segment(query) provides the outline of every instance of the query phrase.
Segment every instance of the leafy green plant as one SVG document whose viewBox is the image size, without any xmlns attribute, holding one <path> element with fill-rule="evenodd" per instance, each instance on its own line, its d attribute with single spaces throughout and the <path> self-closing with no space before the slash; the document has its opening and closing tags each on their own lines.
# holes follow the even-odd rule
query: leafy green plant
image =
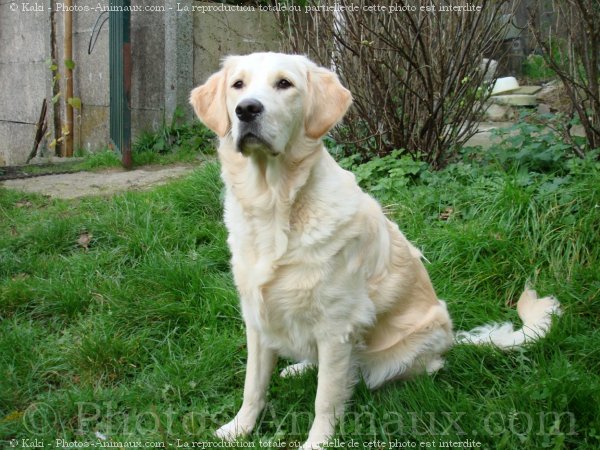
<svg viewBox="0 0 600 450">
<path fill-rule="evenodd" d="M 357 157 L 348 157 L 344 158 L 340 161 L 341 165 L 353 171 L 359 184 L 364 188 L 374 192 L 393 192 L 407 185 L 416 178 L 427 168 L 427 164 L 422 161 L 413 159 L 400 150 L 394 150 L 389 154 L 378 158 L 374 158 L 364 163 L 356 164 Z"/>
<path fill-rule="evenodd" d="M 52 84 L 54 96 L 50 99 L 53 105 L 58 103 L 63 95 L 61 89 L 54 89 L 57 85 L 62 77 L 60 73 L 58 64 L 50 58 L 46 59 L 46 64 L 52 75 Z M 55 149 L 57 145 L 62 144 L 66 138 L 71 132 L 66 124 L 61 127 L 60 133 L 57 133 L 56 137 L 49 142 L 48 147 L 52 149 Z M 65 99 L 65 105 L 69 105 L 74 109 L 81 110 L 82 103 L 80 97 L 69 97 Z M 75 62 L 69 58 L 64 61 L 65 68 L 72 71 L 75 67 Z M 48 139 L 51 134 L 50 130 L 46 135 Z"/>
<path fill-rule="evenodd" d="M 530 54 L 527 58 L 523 63 L 522 67 L 523 75 L 533 82 L 538 82 L 548 80 L 556 76 L 555 72 L 549 67 L 545 61 L 543 56 L 534 54 Z"/>
<path fill-rule="evenodd" d="M 168 164 L 193 162 L 198 160 L 203 155 L 212 155 L 214 151 L 214 134 L 197 121 L 193 123 L 181 124 L 164 127 L 154 132 L 145 132 L 134 141 L 132 156 L 134 166 L 140 166 L 154 164 L 164 165 Z M 32 174 L 103 169 L 121 167 L 122 163 L 119 154 L 108 148 L 90 152 L 80 148 L 74 154 L 80 159 L 58 165 L 31 166 L 27 168 L 26 172 Z"/>
<path fill-rule="evenodd" d="M 543 173 L 565 173 L 567 162 L 576 156 L 576 147 L 583 138 L 572 137 L 565 131 L 575 123 L 564 123 L 567 119 L 563 116 L 550 114 L 540 115 L 528 113 L 522 113 L 519 122 L 508 128 L 500 128 L 493 131 L 496 142 L 485 150 L 469 148 L 463 149 L 463 155 L 472 158 L 480 159 L 484 162 L 498 164 L 505 170 L 518 170 Z"/>
<path fill-rule="evenodd" d="M 119 155 L 113 151 L 107 148 L 99 152 L 96 152 L 83 155 L 84 159 L 81 164 L 81 168 L 84 170 L 88 170 L 111 167 L 121 167 L 121 161 Z"/>
<path fill-rule="evenodd" d="M 160 130 L 142 132 L 135 141 L 133 145 L 133 149 L 134 153 L 140 153 L 147 152 L 163 154 L 185 150 L 208 152 L 211 152 L 213 148 L 214 134 L 198 121 L 190 123 L 179 123 L 183 113 L 181 110 L 176 110 L 171 124 L 164 123 Z"/>
</svg>

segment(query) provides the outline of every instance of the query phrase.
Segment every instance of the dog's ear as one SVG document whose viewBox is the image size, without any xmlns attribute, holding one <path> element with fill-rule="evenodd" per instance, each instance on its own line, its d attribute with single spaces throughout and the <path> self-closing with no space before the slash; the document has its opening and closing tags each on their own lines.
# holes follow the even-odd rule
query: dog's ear
<svg viewBox="0 0 600 450">
<path fill-rule="evenodd" d="M 190 102 L 200 120 L 220 137 L 225 136 L 230 126 L 225 97 L 225 90 L 226 72 L 223 68 L 221 71 L 214 74 L 202 85 L 197 87 L 191 91 Z"/>
<path fill-rule="evenodd" d="M 308 96 L 306 108 L 305 125 L 306 135 L 311 138 L 318 139 L 327 133 L 337 122 L 341 120 L 352 102 L 352 97 L 350 92 L 342 86 L 336 74 L 323 68 L 315 66 L 308 71 Z"/>
</svg>

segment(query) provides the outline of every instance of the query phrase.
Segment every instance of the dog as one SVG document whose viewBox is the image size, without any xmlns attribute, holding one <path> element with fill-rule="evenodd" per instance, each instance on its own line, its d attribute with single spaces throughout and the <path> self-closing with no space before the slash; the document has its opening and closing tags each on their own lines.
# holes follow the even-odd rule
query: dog
<svg viewBox="0 0 600 450">
<path fill-rule="evenodd" d="M 233 420 L 216 431 L 217 438 L 232 440 L 251 432 L 266 402 L 266 392 L 278 354 L 298 362 L 283 370 L 282 377 L 297 374 L 314 365 L 319 368 L 314 420 L 302 449 L 319 448 L 333 436 L 337 419 L 341 417 L 359 374 L 370 388 L 377 388 L 387 381 L 435 372 L 444 366 L 444 354 L 455 342 L 490 343 L 502 348 L 518 346 L 543 336 L 551 326 L 551 315 L 559 312 L 559 302 L 552 297 L 538 299 L 534 291 L 526 288 L 517 305 L 524 326 L 517 331 L 509 324 L 489 325 L 455 335 L 446 304 L 437 297 L 419 251 L 385 215 L 380 205 L 360 189 L 353 174 L 341 168 L 324 148 L 322 137 L 343 118 L 353 99 L 334 72 L 318 66 L 304 56 L 273 53 L 256 53 L 244 56 L 226 57 L 220 70 L 191 92 L 190 102 L 200 120 L 220 137 L 218 152 L 226 191 L 224 205 L 233 276 L 239 294 L 246 331 L 248 356 L 242 406 Z"/>
</svg>

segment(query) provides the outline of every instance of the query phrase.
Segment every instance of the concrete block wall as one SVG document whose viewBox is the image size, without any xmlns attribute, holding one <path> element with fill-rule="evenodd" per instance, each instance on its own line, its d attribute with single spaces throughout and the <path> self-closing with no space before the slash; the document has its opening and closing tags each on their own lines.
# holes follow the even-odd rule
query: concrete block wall
<svg viewBox="0 0 600 450">
<path fill-rule="evenodd" d="M 202 84 L 212 73 L 218 70 L 223 57 L 233 54 L 245 54 L 257 51 L 282 51 L 283 48 L 276 19 L 273 15 L 267 12 L 254 11 L 244 12 L 202 12 L 197 10 L 194 14 L 193 21 L 194 67 L 193 65 L 194 85 Z M 214 5 L 210 3 L 195 2 L 201 5 Z"/>
<path fill-rule="evenodd" d="M 17 11 L 13 11 L 18 4 L 8 0 L 0 0 L 0 165 L 10 165 L 18 163 L 28 156 L 31 150 L 36 129 L 35 124 L 38 120 L 43 99 L 47 96 L 47 86 L 45 81 L 49 72 L 45 62 L 49 53 L 49 41 L 46 31 L 49 25 L 47 15 L 43 12 L 30 11 L 25 13 Z"/>
<path fill-rule="evenodd" d="M 134 137 L 144 130 L 157 129 L 172 119 L 175 108 L 181 107 L 189 121 L 194 116 L 188 104 L 189 92 L 193 86 L 201 83 L 218 68 L 221 60 L 226 55 L 268 50 L 276 51 L 281 49 L 275 16 L 265 12 L 202 12 L 199 6 L 212 4 L 191 0 L 132 0 L 132 5 L 141 7 L 142 11 L 132 13 L 131 33 L 132 55 L 132 130 Z M 56 32 L 57 63 L 63 71 L 63 15 L 58 0 L 34 0 L 28 4 L 37 10 L 24 10 L 22 2 L 0 0 L 0 106 L 0 165 L 15 165 L 24 163 L 31 150 L 42 101 L 53 97 L 52 74 L 46 63 L 51 54 L 51 11 L 53 7 Z M 109 101 L 108 22 L 104 24 L 92 53 L 88 56 L 88 46 L 92 29 L 101 11 L 75 12 L 73 16 L 74 95 L 82 100 L 82 108 L 74 113 L 74 147 L 94 151 L 105 148 L 109 141 Z M 80 0 L 73 2 L 79 6 L 108 5 L 108 0 Z M 51 129 L 54 122 L 53 109 L 49 104 L 47 123 Z M 61 92 L 65 93 L 64 80 L 61 80 Z M 46 155 L 55 153 L 47 148 Z"/>
<path fill-rule="evenodd" d="M 101 12 L 80 12 L 73 14 L 73 60 L 76 66 L 73 72 L 74 82 L 74 96 L 81 98 L 82 108 L 74 111 L 74 149 L 92 150 L 105 147 L 109 137 L 109 82 L 108 21 L 104 24 L 92 53 L 88 55 L 88 46 L 93 27 Z M 64 63 L 63 42 L 65 13 L 58 10 L 55 15 L 57 34 L 56 40 L 58 53 L 57 63 L 63 71 Z M 61 78 L 61 92 L 66 92 L 66 85 L 65 80 Z M 100 0 L 100 4 L 104 7 L 108 6 L 108 0 Z M 91 6 L 91 2 L 85 1 L 77 4 L 87 4 Z"/>
<path fill-rule="evenodd" d="M 109 83 L 110 78 L 109 65 L 109 33 L 108 20 L 103 26 L 91 54 L 87 54 L 94 25 L 99 18 L 98 26 L 108 15 L 95 10 L 73 14 L 73 59 L 76 65 L 74 72 L 74 95 L 81 99 L 82 109 L 75 112 L 74 137 L 74 148 L 80 148 L 91 152 L 106 148 L 109 142 L 109 104 L 110 100 Z M 164 59 L 165 55 L 164 36 L 164 12 L 133 13 L 131 15 L 132 75 L 131 104 L 132 129 L 135 136 L 143 129 L 157 128 L 163 123 L 164 105 Z M 58 61 L 64 61 L 62 43 L 64 14 L 59 10 L 56 16 L 59 54 Z M 103 7 L 108 7 L 108 0 L 87 0 L 76 3 L 94 8 L 99 4 Z M 151 0 L 132 0 L 132 5 L 144 8 L 158 3 Z M 64 80 L 61 80 L 61 91 L 66 91 Z"/>
</svg>

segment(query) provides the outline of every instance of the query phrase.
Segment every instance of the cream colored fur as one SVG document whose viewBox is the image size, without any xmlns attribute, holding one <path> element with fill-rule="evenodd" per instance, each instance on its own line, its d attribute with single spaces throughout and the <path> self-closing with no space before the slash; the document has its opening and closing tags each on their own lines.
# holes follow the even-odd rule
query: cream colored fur
<svg viewBox="0 0 600 450">
<path fill-rule="evenodd" d="M 379 204 L 359 188 L 352 173 L 342 169 L 326 151 L 320 138 L 342 118 L 351 103 L 351 96 L 332 72 L 317 66 L 304 57 L 269 53 L 227 57 L 222 68 L 203 85 L 192 91 L 191 102 L 200 119 L 220 136 L 219 156 L 226 188 L 225 217 L 232 256 L 231 264 L 247 329 L 248 357 L 243 403 L 235 418 L 216 432 L 219 437 L 231 439 L 251 432 L 265 403 L 267 386 L 278 354 L 301 362 L 283 371 L 282 376 L 293 375 L 312 365 L 318 366 L 318 385 L 315 406 L 315 419 L 303 448 L 316 448 L 334 434 L 336 418 L 341 416 L 359 372 L 373 389 L 386 381 L 438 370 L 443 366 L 443 353 L 454 343 L 453 326 L 444 302 L 438 299 L 418 251 L 383 213 Z M 547 329 L 549 314 L 546 305 L 529 308 L 532 328 L 541 336 Z M 236 108 L 249 100 L 260 102 L 265 108 L 251 123 L 243 123 Z M 247 129 L 252 130 L 252 138 L 245 139 Z M 538 319 L 547 325 L 536 328 Z"/>
</svg>

